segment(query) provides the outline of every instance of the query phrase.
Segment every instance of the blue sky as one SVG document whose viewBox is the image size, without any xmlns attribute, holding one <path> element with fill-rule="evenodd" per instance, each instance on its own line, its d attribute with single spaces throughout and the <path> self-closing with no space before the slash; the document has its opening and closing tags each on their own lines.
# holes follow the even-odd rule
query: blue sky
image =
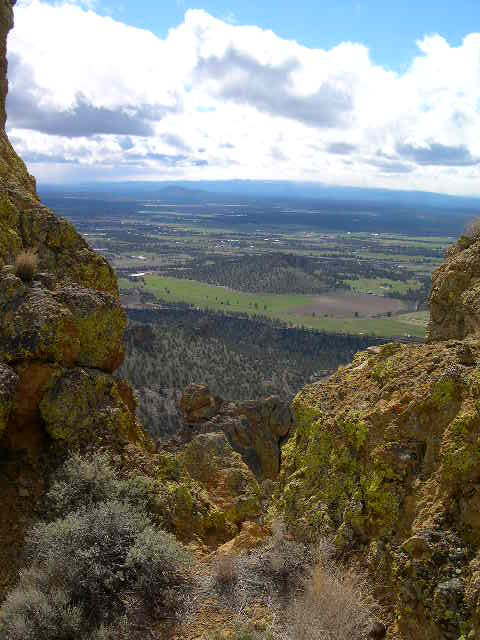
<svg viewBox="0 0 480 640">
<path fill-rule="evenodd" d="M 238 24 L 249 24 L 272 30 L 282 38 L 293 39 L 308 47 L 328 49 L 345 40 L 362 43 L 368 47 L 373 61 L 399 71 L 404 70 L 411 62 L 416 50 L 416 41 L 430 34 L 441 34 L 451 45 L 458 46 L 475 25 L 480 26 L 480 0 L 474 0 L 355 0 L 304 0 L 297 2 L 282 0 L 231 0 L 226 2 L 217 0 L 138 0 L 133 2 L 125 0 L 117 5 L 110 0 L 104 3 L 107 8 L 103 10 L 135 26 L 150 29 L 163 38 L 169 29 L 182 22 L 185 11 L 190 8 L 202 9 L 219 18 L 233 21 Z"/>
<path fill-rule="evenodd" d="M 480 0 L 428 0 L 418 1 L 354 0 L 287 2 L 268 0 L 120 0 L 19 0 L 15 8 L 15 28 L 9 37 L 8 133 L 15 147 L 41 182 L 66 182 L 92 180 L 217 180 L 243 179 L 307 181 L 335 185 L 433 191 L 480 196 Z"/>
</svg>

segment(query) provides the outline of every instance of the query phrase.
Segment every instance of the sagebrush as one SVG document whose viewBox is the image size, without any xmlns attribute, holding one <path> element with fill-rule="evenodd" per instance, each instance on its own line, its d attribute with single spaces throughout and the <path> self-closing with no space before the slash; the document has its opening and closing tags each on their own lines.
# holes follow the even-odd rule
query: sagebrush
<svg viewBox="0 0 480 640">
<path fill-rule="evenodd" d="M 174 536 L 156 527 L 145 507 L 147 492 L 143 482 L 119 479 L 108 458 L 100 455 L 97 459 L 74 456 L 66 463 L 47 496 L 55 519 L 37 524 L 27 536 L 25 548 L 27 567 L 21 574 L 18 585 L 7 597 L 0 611 L 0 639 L 5 640 L 103 640 L 117 638 L 144 638 L 155 620 L 174 619 L 181 611 L 190 589 L 190 555 Z"/>
</svg>

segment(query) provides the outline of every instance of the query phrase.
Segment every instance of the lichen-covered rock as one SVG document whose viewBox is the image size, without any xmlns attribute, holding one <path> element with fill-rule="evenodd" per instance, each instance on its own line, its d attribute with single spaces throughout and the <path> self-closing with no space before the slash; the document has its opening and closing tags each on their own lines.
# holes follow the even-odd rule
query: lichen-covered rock
<svg viewBox="0 0 480 640">
<path fill-rule="evenodd" d="M 394 618 L 389 638 L 431 640 L 467 637 L 471 630 L 480 631 L 474 620 L 473 597 L 467 598 L 465 585 L 473 583 L 471 562 L 480 546 L 480 519 L 477 515 L 480 502 L 480 369 L 474 363 L 479 361 L 480 343 L 472 336 L 467 343 L 469 356 L 459 363 L 459 344 L 457 340 L 418 346 L 393 344 L 371 349 L 356 355 L 351 365 L 342 368 L 327 381 L 306 387 L 295 398 L 293 405 L 297 428 L 282 449 L 282 467 L 269 516 L 283 515 L 296 534 L 313 540 L 325 535 L 332 535 L 341 549 L 355 551 L 368 560 L 370 572 Z"/>
<path fill-rule="evenodd" d="M 180 457 L 190 476 L 204 487 L 211 499 L 233 524 L 237 525 L 246 520 L 250 520 L 261 514 L 261 490 L 253 474 L 244 462 L 239 454 L 234 451 L 228 442 L 224 433 L 198 434 L 187 446 Z"/>
<path fill-rule="evenodd" d="M 461 339 L 480 331 L 480 241 L 465 238 L 449 249 L 445 262 L 435 271 L 432 277 L 432 287 L 430 299 L 430 320 L 427 333 L 427 342 L 456 338 Z"/>
<path fill-rule="evenodd" d="M 45 429 L 52 439 L 66 444 L 71 448 L 84 443 L 91 444 L 119 440 L 141 444 L 148 441 L 135 416 L 122 398 L 116 379 L 109 375 L 95 370 L 79 368 L 65 370 L 54 380 L 44 395 L 39 405 L 40 414 L 44 422 Z"/>
<path fill-rule="evenodd" d="M 185 422 L 198 432 L 224 432 L 233 449 L 239 453 L 253 471 L 259 480 L 274 479 L 278 474 L 280 466 L 280 442 L 286 437 L 293 425 L 291 414 L 287 403 L 274 396 L 261 400 L 241 402 L 227 402 L 212 394 L 206 385 L 191 384 L 185 389 L 180 404 Z"/>
<path fill-rule="evenodd" d="M 205 551 L 233 538 L 238 530 L 238 526 L 221 507 L 225 504 L 216 500 L 214 495 L 209 494 L 204 485 L 190 475 L 181 455 L 163 451 L 153 454 L 129 445 L 125 449 L 123 467 L 139 470 L 151 477 L 153 482 L 152 491 L 154 498 L 152 508 L 158 517 L 161 525 L 184 541 L 189 542 Z"/>
<path fill-rule="evenodd" d="M 123 334 L 126 323 L 126 314 L 116 298 L 109 294 L 74 286 L 67 286 L 54 291 L 52 297 L 71 312 L 79 341 L 79 350 L 77 361 L 79 365 L 103 370 L 109 372 L 113 372 L 123 363 Z"/>
<path fill-rule="evenodd" d="M 8 301 L 0 307 L 0 357 L 6 361 L 14 363 L 24 360 L 39 360 L 57 362 L 71 366 L 77 361 L 80 349 L 79 337 L 71 312 L 54 298 L 51 292 L 34 283 L 32 287 L 25 287 L 18 277 L 10 275 L 0 281 L 0 287 L 5 284 L 4 295 L 0 294 L 0 303 L 7 297 Z"/>
<path fill-rule="evenodd" d="M 57 217 L 39 202 L 33 178 L 13 149 L 5 133 L 5 101 L 7 90 L 6 38 L 12 24 L 14 0 L 0 0 L 0 361 L 0 559 L 0 602 L 13 585 L 23 563 L 22 554 L 24 534 L 38 518 L 47 479 L 67 449 L 88 450 L 103 446 L 120 453 L 129 443 L 137 450 L 152 454 L 153 447 L 135 418 L 135 399 L 127 384 L 108 375 L 122 363 L 125 314 L 118 302 L 118 289 L 115 274 L 105 259 L 93 251 L 68 221 Z M 36 249 L 39 261 L 38 271 L 28 283 L 16 276 L 14 262 L 21 249 Z M 218 508 L 206 499 L 202 502 L 186 491 L 185 504 L 191 496 L 191 511 L 205 511 L 200 532 L 210 531 L 207 524 L 218 518 Z"/>
<path fill-rule="evenodd" d="M 292 416 L 288 404 L 276 396 L 271 396 L 261 400 L 234 403 L 230 402 L 223 404 L 218 416 L 211 420 L 216 429 L 218 424 L 225 433 L 234 450 L 240 453 L 259 480 L 276 478 L 280 469 L 280 444 L 293 427 Z"/>
<path fill-rule="evenodd" d="M 267 528 L 255 522 L 249 521 L 244 521 L 241 526 L 241 531 L 233 538 L 219 547 L 215 552 L 216 557 L 222 557 L 233 556 L 250 551 L 260 546 L 265 543 L 271 533 Z"/>
<path fill-rule="evenodd" d="M 6 365 L 0 362 L 0 438 L 6 428 L 11 411 L 15 392 L 18 385 L 19 379 L 16 373 Z"/>
<path fill-rule="evenodd" d="M 68 366 L 80 365 L 112 372 L 120 365 L 123 359 L 123 332 L 126 320 L 124 311 L 116 298 L 111 295 L 80 287 L 66 286 L 51 290 L 43 285 L 54 286 L 54 278 L 47 273 L 41 273 L 29 287 L 8 270 L 3 270 L 0 275 L 0 357 L 9 362 L 18 362 L 24 360 L 39 360 L 53 362 Z"/>
</svg>

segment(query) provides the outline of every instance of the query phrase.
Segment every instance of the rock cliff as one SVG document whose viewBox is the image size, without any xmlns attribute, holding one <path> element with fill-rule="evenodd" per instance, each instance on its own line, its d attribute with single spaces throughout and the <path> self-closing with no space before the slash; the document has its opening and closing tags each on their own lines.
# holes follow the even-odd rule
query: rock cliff
<svg viewBox="0 0 480 640">
<path fill-rule="evenodd" d="M 430 302 L 430 312 L 431 316 L 427 336 L 427 342 L 432 342 L 454 338 L 461 339 L 480 331 L 480 243 L 463 235 L 456 244 L 449 249 L 446 262 L 433 274 Z"/>
<path fill-rule="evenodd" d="M 334 537 L 337 545 L 366 563 L 390 616 L 389 638 L 435 640 L 478 637 L 480 624 L 480 340 L 477 309 L 480 302 L 475 273 L 480 273 L 480 240 L 465 248 L 455 247 L 449 251 L 444 265 L 434 274 L 428 344 L 416 346 L 389 344 L 358 353 L 351 364 L 341 369 L 325 382 L 308 386 L 292 402 L 297 428 L 283 449 L 283 465 L 271 508 L 272 515 L 282 513 L 298 534 L 313 539 L 326 535 Z"/>
<path fill-rule="evenodd" d="M 24 530 L 37 514 L 49 471 L 66 448 L 105 441 L 133 442 L 146 447 L 147 440 L 136 420 L 132 393 L 126 385 L 110 376 L 123 360 L 122 340 L 126 317 L 119 304 L 116 279 L 108 263 L 94 252 L 66 220 L 59 219 L 39 202 L 34 181 L 13 149 L 5 132 L 7 81 L 6 39 L 13 22 L 13 1 L 1 0 L 0 7 L 0 366 L 0 565 L 0 598 L 13 579 L 19 564 Z M 24 282 L 15 274 L 14 257 L 23 249 L 37 250 L 40 268 L 32 281 Z"/>
<path fill-rule="evenodd" d="M 137 471 L 150 478 L 153 502 L 160 523 L 185 541 L 191 541 L 200 548 L 225 542 L 235 536 L 244 522 L 259 515 L 261 508 L 261 490 L 252 472 L 230 445 L 223 433 L 193 434 L 187 448 L 180 453 L 157 452 L 137 420 L 134 393 L 126 382 L 112 375 L 123 361 L 123 336 L 127 316 L 120 305 L 115 274 L 107 262 L 93 251 L 67 220 L 60 219 L 39 202 L 33 179 L 11 146 L 5 132 L 5 101 L 7 90 L 6 38 L 12 23 L 14 1 L 0 0 L 0 405 L 0 601 L 15 581 L 22 562 L 22 550 L 25 531 L 42 515 L 42 501 L 52 473 L 70 452 L 107 451 L 115 455 L 122 472 Z M 14 264 L 19 251 L 31 249 L 37 252 L 40 264 L 31 279 L 21 278 Z"/>
</svg>

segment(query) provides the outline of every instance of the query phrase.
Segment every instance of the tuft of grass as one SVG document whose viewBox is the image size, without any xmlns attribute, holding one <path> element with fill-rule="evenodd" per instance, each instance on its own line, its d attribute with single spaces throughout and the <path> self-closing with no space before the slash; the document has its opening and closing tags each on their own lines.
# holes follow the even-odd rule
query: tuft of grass
<svg viewBox="0 0 480 640">
<path fill-rule="evenodd" d="M 220 555 L 216 560 L 214 568 L 214 572 L 215 586 L 218 593 L 231 593 L 235 586 L 239 578 L 239 572 L 236 560 L 228 555 Z"/>
<path fill-rule="evenodd" d="M 480 239 L 480 217 L 474 219 L 467 225 L 465 235 L 472 240 L 476 240 Z"/>
<path fill-rule="evenodd" d="M 16 257 L 15 262 L 15 273 L 23 282 L 30 282 L 36 274 L 38 267 L 38 256 L 36 250 L 32 249 L 22 250 Z"/>
<path fill-rule="evenodd" d="M 285 614 L 285 626 L 279 634 L 281 638 L 295 638 L 295 640 L 335 640 L 346 637 L 350 640 L 365 640 L 369 638 L 385 638 L 385 626 L 378 621 L 379 608 L 373 596 L 371 588 L 365 576 L 351 568 L 347 568 L 332 557 L 324 556 L 315 566 L 311 575 L 306 581 L 303 593 L 292 602 Z"/>
</svg>

